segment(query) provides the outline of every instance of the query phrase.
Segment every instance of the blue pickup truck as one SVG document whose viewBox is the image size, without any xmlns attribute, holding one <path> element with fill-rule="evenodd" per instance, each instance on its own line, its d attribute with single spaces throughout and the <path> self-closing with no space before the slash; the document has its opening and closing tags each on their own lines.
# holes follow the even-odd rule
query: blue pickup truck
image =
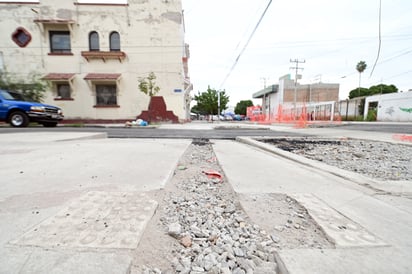
<svg viewBox="0 0 412 274">
<path fill-rule="evenodd" d="M 0 89 L 0 121 L 6 122 L 15 127 L 27 127 L 30 122 L 36 122 L 46 127 L 55 127 L 64 117 L 61 109 L 57 107 L 40 103 L 34 102 L 23 101 L 22 98 L 18 98 L 7 91 Z"/>
</svg>

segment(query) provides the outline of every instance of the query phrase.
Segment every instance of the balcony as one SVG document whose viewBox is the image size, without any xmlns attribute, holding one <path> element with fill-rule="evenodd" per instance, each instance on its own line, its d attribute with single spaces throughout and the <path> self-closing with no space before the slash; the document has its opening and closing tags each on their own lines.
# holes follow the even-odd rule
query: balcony
<svg viewBox="0 0 412 274">
<path fill-rule="evenodd" d="M 126 55 L 124 52 L 120 51 L 82 51 L 81 54 L 88 62 L 93 59 L 100 59 L 106 62 L 106 60 L 116 59 L 120 61 L 118 62 L 122 62 L 126 57 Z"/>
</svg>

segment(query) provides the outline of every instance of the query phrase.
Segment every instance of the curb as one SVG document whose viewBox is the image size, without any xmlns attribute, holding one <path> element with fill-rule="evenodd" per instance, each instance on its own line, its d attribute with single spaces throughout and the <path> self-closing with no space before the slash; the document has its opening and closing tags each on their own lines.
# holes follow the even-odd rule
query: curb
<svg viewBox="0 0 412 274">
<path fill-rule="evenodd" d="M 279 149 L 272 145 L 266 144 L 255 140 L 249 137 L 237 137 L 236 141 L 246 144 L 276 155 L 280 156 L 284 158 L 315 169 L 325 172 L 343 179 L 357 184 L 361 186 L 381 194 L 384 193 L 404 193 L 404 190 L 394 191 L 395 190 L 388 191 L 381 187 L 382 183 L 383 182 L 375 180 L 364 175 L 349 171 L 333 166 L 313 160 L 307 158 L 302 156 Z M 267 138 L 258 137 L 261 139 L 275 139 L 272 137 L 265 137 Z M 292 139 L 298 138 L 300 137 L 289 137 Z M 315 136 L 312 138 L 321 138 Z"/>
</svg>

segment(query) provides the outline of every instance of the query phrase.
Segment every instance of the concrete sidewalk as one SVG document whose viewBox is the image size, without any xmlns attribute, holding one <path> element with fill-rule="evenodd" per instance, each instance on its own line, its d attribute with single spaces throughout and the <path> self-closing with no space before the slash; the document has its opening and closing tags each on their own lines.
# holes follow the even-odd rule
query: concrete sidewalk
<svg viewBox="0 0 412 274">
<path fill-rule="evenodd" d="M 181 156 L 190 144 L 190 140 L 116 139 L 107 139 L 105 134 L 75 133 L 48 133 L 0 134 L 0 165 L 0 273 L 128 273 L 132 259 L 132 252 L 157 206 L 152 192 L 161 189 L 171 176 Z M 301 249 L 281 250 L 278 255 L 284 264 L 281 270 L 286 273 L 411 273 L 412 235 L 412 218 L 411 187 L 379 185 L 375 184 L 375 188 L 364 187 L 361 183 L 374 184 L 369 179 L 347 173 L 337 176 L 332 173 L 341 171 L 318 165 L 304 159 L 280 156 L 259 148 L 250 139 L 248 144 L 230 141 L 213 141 L 217 158 L 234 190 L 240 194 L 263 193 L 284 193 L 299 201 L 309 212 L 336 244 L 336 249 L 320 250 Z M 348 131 L 337 128 L 311 128 L 299 129 L 284 125 L 270 125 L 269 129 L 331 137 L 358 138 L 394 142 L 392 134 L 377 134 L 372 132 Z M 216 126 L 231 126 L 231 123 L 207 124 L 163 125 L 168 128 L 212 129 Z M 381 195 L 376 189 L 398 194 L 407 192 L 408 196 Z M 247 127 L 263 127 L 248 123 Z M 349 227 L 343 231 L 338 227 Z"/>
<path fill-rule="evenodd" d="M 323 229 L 328 236 L 336 244 L 336 249 L 310 250 L 299 249 L 295 250 L 281 250 L 278 255 L 283 264 L 282 273 L 412 273 L 412 268 L 411 256 L 412 252 L 412 216 L 410 199 L 399 199 L 390 195 L 391 199 L 381 199 L 375 190 L 362 186 L 360 182 L 342 178 L 316 167 L 316 164 L 308 165 L 260 149 L 256 147 L 228 141 L 215 141 L 214 149 L 218 159 L 228 179 L 235 191 L 241 194 L 262 193 L 284 193 L 300 202 Z M 361 132 L 351 132 L 349 138 L 356 135 L 366 137 Z M 340 132 L 334 132 L 330 131 L 335 136 L 340 136 Z"/>
<path fill-rule="evenodd" d="M 147 223 L 152 217 L 158 203 L 151 197 L 151 191 L 161 189 L 172 175 L 179 159 L 191 142 L 187 140 L 106 139 L 104 134 L 76 133 L 46 133 L 0 134 L 0 165 L 0 273 L 129 273 L 134 251 Z"/>
</svg>

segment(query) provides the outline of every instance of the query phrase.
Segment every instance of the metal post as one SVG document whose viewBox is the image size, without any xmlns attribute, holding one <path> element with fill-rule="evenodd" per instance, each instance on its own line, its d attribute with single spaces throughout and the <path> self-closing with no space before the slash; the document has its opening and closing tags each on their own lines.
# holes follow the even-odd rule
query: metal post
<svg viewBox="0 0 412 274">
<path fill-rule="evenodd" d="M 297 84 L 298 70 L 301 69 L 303 70 L 303 68 L 299 68 L 299 63 L 305 63 L 305 60 L 301 61 L 300 61 L 297 59 L 294 60 L 290 59 L 290 63 L 291 62 L 296 64 L 295 67 L 291 67 L 290 69 L 294 69 L 295 71 L 295 79 L 294 96 L 293 113 L 294 117 L 292 118 L 296 119 L 296 115 L 297 113 L 296 109 L 297 93 Z"/>
<path fill-rule="evenodd" d="M 220 90 L 216 91 L 218 92 L 218 116 L 217 114 L 218 118 L 218 122 L 220 122 Z"/>
</svg>

